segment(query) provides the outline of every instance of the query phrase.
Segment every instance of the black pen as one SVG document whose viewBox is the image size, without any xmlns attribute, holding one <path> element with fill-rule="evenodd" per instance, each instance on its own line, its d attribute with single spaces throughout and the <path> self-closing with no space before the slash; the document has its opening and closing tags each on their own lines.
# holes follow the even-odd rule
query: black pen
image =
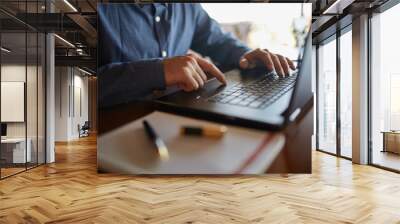
<svg viewBox="0 0 400 224">
<path fill-rule="evenodd" d="M 169 153 L 167 148 L 165 144 L 161 138 L 157 135 L 155 131 L 151 126 L 146 120 L 143 120 L 143 125 L 146 132 L 151 141 L 154 143 L 158 151 L 159 156 L 162 161 L 165 161 L 169 159 Z"/>
</svg>

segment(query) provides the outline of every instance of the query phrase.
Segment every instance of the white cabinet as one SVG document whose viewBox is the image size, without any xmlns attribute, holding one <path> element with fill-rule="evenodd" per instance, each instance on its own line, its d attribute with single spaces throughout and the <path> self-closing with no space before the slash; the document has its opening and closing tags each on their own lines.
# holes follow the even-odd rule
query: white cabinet
<svg viewBox="0 0 400 224">
<path fill-rule="evenodd" d="M 8 151 L 12 152 L 12 163 L 20 163 L 31 162 L 32 160 L 32 142 L 30 138 L 27 139 L 26 150 L 25 149 L 25 138 L 6 138 L 8 139 L 3 139 L 1 140 L 2 148 L 5 147 L 4 151 Z M 11 158 L 5 159 L 11 162 Z M 11 153 L 10 156 L 11 157 Z"/>
</svg>

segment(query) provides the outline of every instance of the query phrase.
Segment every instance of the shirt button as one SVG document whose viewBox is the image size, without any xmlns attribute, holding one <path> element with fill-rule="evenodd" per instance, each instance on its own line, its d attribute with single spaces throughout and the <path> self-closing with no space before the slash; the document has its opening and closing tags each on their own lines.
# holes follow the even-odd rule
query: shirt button
<svg viewBox="0 0 400 224">
<path fill-rule="evenodd" d="M 155 19 L 156 22 L 160 22 L 160 17 L 158 16 L 156 16 Z"/>
<path fill-rule="evenodd" d="M 166 57 L 167 56 L 167 52 L 166 51 L 162 51 L 162 57 Z"/>
</svg>

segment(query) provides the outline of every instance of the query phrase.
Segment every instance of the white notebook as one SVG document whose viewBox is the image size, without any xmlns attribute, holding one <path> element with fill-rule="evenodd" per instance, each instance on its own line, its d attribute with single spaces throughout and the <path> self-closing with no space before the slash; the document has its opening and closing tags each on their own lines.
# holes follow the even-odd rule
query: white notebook
<svg viewBox="0 0 400 224">
<path fill-rule="evenodd" d="M 191 136 L 182 136 L 179 132 L 181 125 L 199 125 L 216 124 L 211 122 L 174 115 L 156 111 L 144 117 L 98 137 L 98 170 L 102 172 L 112 172 L 128 174 L 260 174 L 265 172 L 282 149 L 285 141 L 284 135 L 275 133 L 227 125 L 228 130 L 224 137 L 219 139 Z M 156 148 L 146 135 L 142 123 L 145 118 L 167 145 L 170 157 L 168 161 L 161 161 L 158 156 Z"/>
</svg>

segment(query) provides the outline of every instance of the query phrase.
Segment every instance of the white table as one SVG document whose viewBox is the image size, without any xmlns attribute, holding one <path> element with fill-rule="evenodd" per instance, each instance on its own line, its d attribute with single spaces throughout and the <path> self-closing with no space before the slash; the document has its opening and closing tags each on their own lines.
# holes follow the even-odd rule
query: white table
<svg viewBox="0 0 400 224">
<path fill-rule="evenodd" d="M 32 142 L 30 138 L 24 139 L 26 138 L 4 138 L 6 139 L 1 139 L 2 151 L 5 151 L 3 147 L 13 147 L 12 149 L 13 153 L 12 154 L 13 156 L 12 163 L 20 163 L 31 162 L 31 150 Z M 25 148 L 25 140 L 27 140 L 26 148 L 26 151 Z"/>
</svg>

